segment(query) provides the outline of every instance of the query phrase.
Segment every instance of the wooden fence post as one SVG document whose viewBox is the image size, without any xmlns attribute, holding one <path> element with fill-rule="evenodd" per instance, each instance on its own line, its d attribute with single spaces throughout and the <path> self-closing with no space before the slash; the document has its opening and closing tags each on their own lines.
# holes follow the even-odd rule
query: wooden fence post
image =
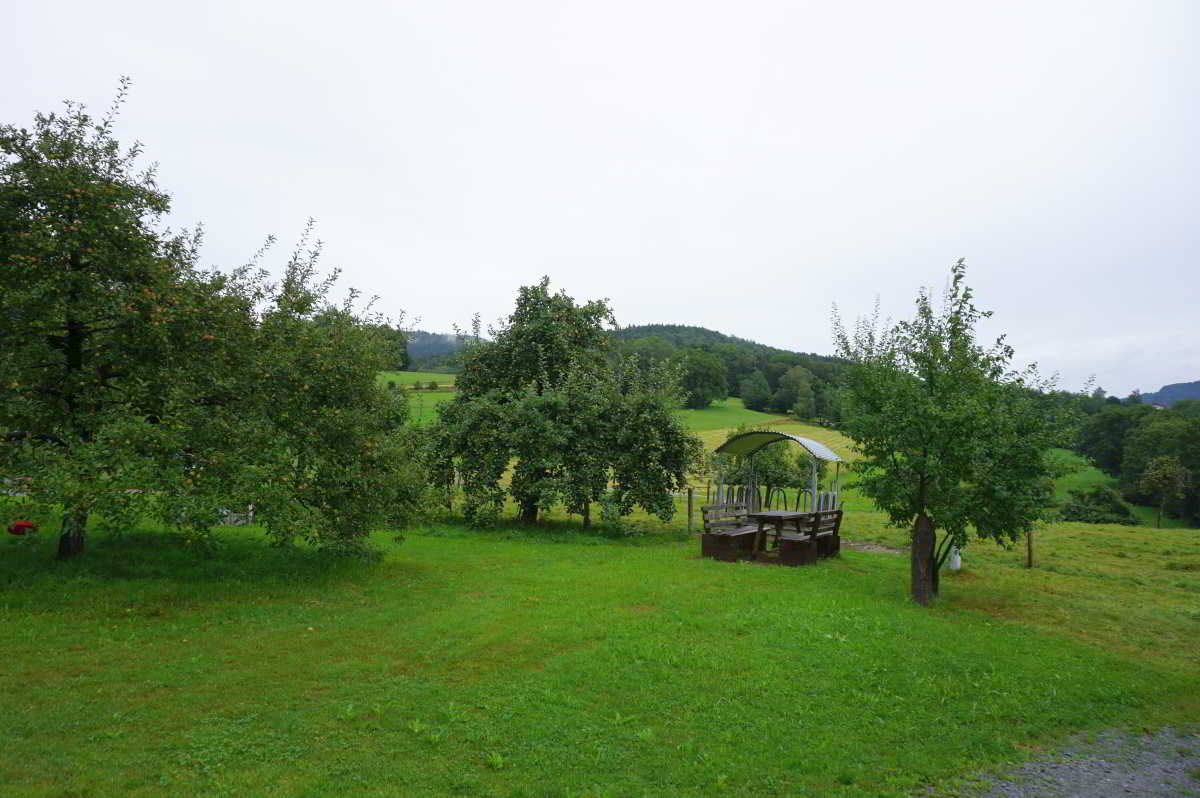
<svg viewBox="0 0 1200 798">
<path fill-rule="evenodd" d="M 1034 562 L 1033 539 L 1033 532 L 1031 530 L 1026 533 L 1027 548 L 1026 568 L 1032 568 Z"/>
</svg>

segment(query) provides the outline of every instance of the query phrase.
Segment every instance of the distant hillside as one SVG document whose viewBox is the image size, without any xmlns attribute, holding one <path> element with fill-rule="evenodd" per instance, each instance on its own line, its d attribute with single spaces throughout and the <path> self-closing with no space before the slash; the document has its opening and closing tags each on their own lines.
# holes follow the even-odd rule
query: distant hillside
<svg viewBox="0 0 1200 798">
<path fill-rule="evenodd" d="M 682 355 L 686 350 L 699 349 L 715 355 L 724 365 L 725 384 L 729 394 L 742 398 L 745 406 L 751 410 L 793 414 L 799 417 L 835 422 L 841 419 L 837 391 L 846 363 L 832 356 L 784 350 L 700 327 L 685 325 L 650 324 L 629 327 L 609 332 L 616 347 L 654 360 Z"/>
<path fill-rule="evenodd" d="M 1159 392 L 1141 394 L 1142 402 L 1158 404 L 1169 407 L 1178 401 L 1188 399 L 1200 399 L 1200 381 L 1185 383 L 1180 383 L 1165 385 Z"/>
<path fill-rule="evenodd" d="M 708 349 L 721 345 L 731 345 L 766 354 L 802 355 L 807 358 L 830 362 L 837 362 L 836 358 L 830 356 L 786 350 L 729 335 L 701 327 L 684 325 L 649 324 L 621 328 L 610 333 L 616 340 L 629 341 L 655 337 L 665 340 L 678 347 L 685 348 L 695 347 Z"/>
<path fill-rule="evenodd" d="M 409 371 L 448 371 L 455 367 L 455 356 L 464 344 L 464 340 L 451 333 L 436 333 L 420 330 L 405 331 L 409 360 Z"/>
</svg>

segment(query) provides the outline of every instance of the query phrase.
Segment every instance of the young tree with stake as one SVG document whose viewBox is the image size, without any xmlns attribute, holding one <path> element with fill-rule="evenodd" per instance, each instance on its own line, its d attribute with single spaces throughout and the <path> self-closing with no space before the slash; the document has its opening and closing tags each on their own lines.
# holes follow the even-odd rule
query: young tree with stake
<svg viewBox="0 0 1200 798">
<path fill-rule="evenodd" d="M 848 331 L 834 311 L 834 332 L 838 354 L 851 361 L 843 405 L 844 431 L 855 443 L 862 457 L 855 465 L 860 489 L 887 513 L 892 524 L 911 528 L 911 598 L 926 605 L 938 591 L 938 574 L 952 547 L 965 548 L 970 526 L 982 538 L 1013 542 L 1034 528 L 1049 500 L 1048 450 L 1058 442 L 1052 411 L 1037 402 L 1035 393 L 1048 387 L 1031 368 L 1019 374 L 1010 368 L 1014 350 L 1001 339 L 988 349 L 975 343 L 975 324 L 992 314 L 977 309 L 965 280 L 965 262 L 960 259 L 951 270 L 951 281 L 940 310 L 935 309 L 928 291 L 917 296 L 915 318 L 880 330 L 877 313 Z"/>
</svg>

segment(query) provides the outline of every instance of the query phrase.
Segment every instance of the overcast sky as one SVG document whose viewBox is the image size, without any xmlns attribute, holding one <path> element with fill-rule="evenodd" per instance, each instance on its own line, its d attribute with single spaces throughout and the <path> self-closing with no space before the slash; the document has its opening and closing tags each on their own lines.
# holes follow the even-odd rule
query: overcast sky
<svg viewBox="0 0 1200 798">
<path fill-rule="evenodd" d="M 6 9 L 0 121 L 23 124 L 69 97 L 102 112 L 123 74 L 135 80 L 119 135 L 143 140 L 174 203 L 173 224 L 205 223 L 207 265 L 242 264 L 270 232 L 280 236 L 278 264 L 310 215 L 327 245 L 325 266 L 343 268 L 344 283 L 381 297 L 380 309 L 419 318 L 421 328 L 445 332 L 479 312 L 486 323 L 510 313 L 517 288 L 546 275 L 578 300 L 609 297 L 620 324 L 691 323 L 787 349 L 830 353 L 830 307 L 835 301 L 847 319 L 869 312 L 877 296 L 888 316 L 908 317 L 920 286 L 942 289 L 952 261 L 964 256 L 979 304 L 996 312 L 983 334 L 1007 333 L 1018 354 L 1077 390 L 1091 374 L 1111 394 L 1200 379 L 1199 335 L 1200 5 L 1195 0 L 1106 2 L 753 2 L 570 0 L 379 2 L 106 2 L 13 3 Z"/>
</svg>

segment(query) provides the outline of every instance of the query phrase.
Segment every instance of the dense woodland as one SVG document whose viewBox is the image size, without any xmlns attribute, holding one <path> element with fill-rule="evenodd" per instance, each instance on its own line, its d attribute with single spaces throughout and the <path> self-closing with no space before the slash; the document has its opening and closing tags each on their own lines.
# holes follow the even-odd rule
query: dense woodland
<svg viewBox="0 0 1200 798">
<path fill-rule="evenodd" d="M 1180 400 L 1167 410 L 1143 402 L 1136 396 L 1123 400 L 1104 397 L 1098 393 L 1078 403 L 1085 411 L 1075 446 L 1077 451 L 1088 458 L 1105 473 L 1118 478 L 1121 494 L 1130 502 L 1162 507 L 1167 514 L 1183 519 L 1193 526 L 1200 525 L 1200 486 L 1196 483 L 1200 473 L 1200 400 Z M 1171 489 L 1169 480 L 1155 478 L 1155 474 L 1165 468 L 1176 473 L 1176 487 Z"/>
</svg>

